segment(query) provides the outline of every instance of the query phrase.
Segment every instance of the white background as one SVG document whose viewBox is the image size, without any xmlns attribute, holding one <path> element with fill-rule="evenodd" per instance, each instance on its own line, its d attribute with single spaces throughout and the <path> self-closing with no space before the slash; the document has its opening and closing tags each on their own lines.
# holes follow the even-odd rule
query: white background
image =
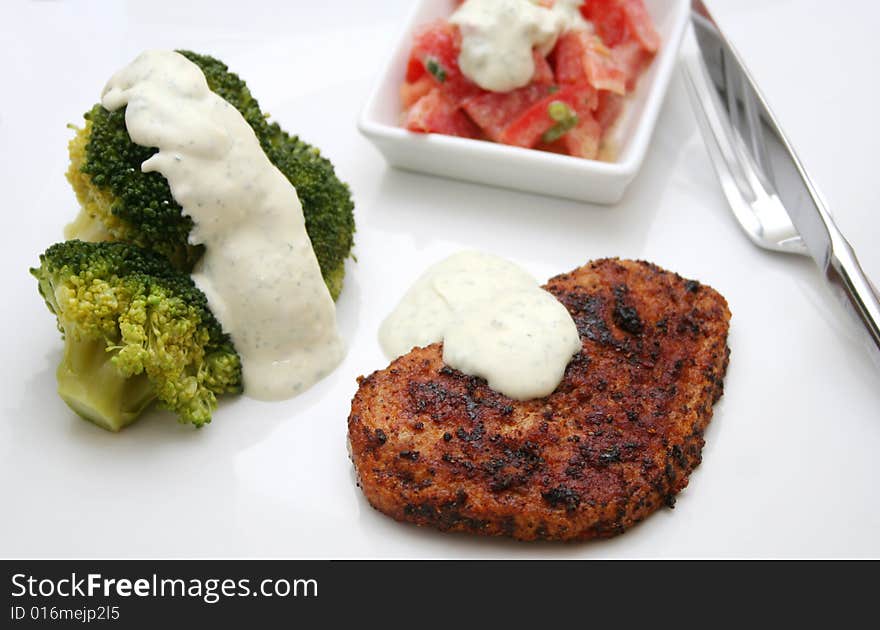
<svg viewBox="0 0 880 630">
<path fill-rule="evenodd" d="M 697 132 L 680 73 L 673 81 L 641 173 L 619 206 L 598 207 L 389 170 L 355 128 L 356 116 L 408 10 L 409 1 L 202 2 L 3 2 L 0 11 L 0 168 L 3 298 L 0 383 L 0 556 L 197 557 L 880 557 L 880 378 L 810 260 L 759 251 L 741 234 L 722 197 Z M 242 397 L 220 405 L 210 426 L 196 432 L 154 412 L 119 434 L 109 434 L 75 417 L 55 394 L 54 373 L 63 344 L 27 270 L 76 212 L 75 198 L 64 178 L 68 129 L 95 102 L 106 79 L 144 48 L 187 48 L 219 56 L 244 77 L 261 103 L 285 127 L 321 147 L 353 189 L 357 206 L 357 262 L 350 265 L 338 311 L 350 353 L 333 375 L 296 400 L 266 405 Z M 371 509 L 357 489 L 345 446 L 346 419 L 357 376 L 385 366 L 375 337 L 378 324 L 417 274 L 430 263 L 464 246 L 488 249 L 518 262 L 542 278 L 602 256 L 641 257 L 714 286 L 726 296 L 733 312 L 727 389 L 706 436 L 705 458 L 676 504 L 619 538 L 586 544 L 526 544 L 438 533 L 396 523 Z M 875 283 L 880 279 L 880 197 L 876 152 L 880 142 L 876 62 L 880 57 L 880 7 L 866 0 L 714 0 L 709 6 L 742 53 Z"/>
</svg>

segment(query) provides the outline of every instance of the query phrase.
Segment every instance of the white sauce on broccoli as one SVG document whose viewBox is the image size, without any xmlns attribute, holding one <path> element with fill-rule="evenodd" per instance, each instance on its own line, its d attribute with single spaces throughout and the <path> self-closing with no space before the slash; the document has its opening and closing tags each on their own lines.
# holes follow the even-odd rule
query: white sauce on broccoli
<svg viewBox="0 0 880 630">
<path fill-rule="evenodd" d="M 566 366 L 582 345 L 574 322 L 565 307 L 552 295 L 540 288 L 533 277 L 516 265 L 499 257 L 477 252 L 460 252 L 429 268 L 408 290 L 397 307 L 382 324 L 379 332 L 380 344 L 390 360 L 416 347 L 443 341 L 443 359 L 446 364 L 467 374 L 485 378 L 491 388 L 517 400 L 540 398 L 553 392 L 562 380 Z"/>
<path fill-rule="evenodd" d="M 210 90 L 201 69 L 177 52 L 148 50 L 111 78 L 103 92 L 102 105 L 110 111 L 126 106 L 126 126 L 132 141 L 139 145 L 158 148 L 158 152 L 142 164 L 143 172 L 159 171 L 168 181 L 174 198 L 195 222 L 189 241 L 206 246 L 206 251 L 192 278 L 207 297 L 211 310 L 231 338 L 242 360 L 245 394 L 257 399 L 276 400 L 294 396 L 327 375 L 342 359 L 345 350 L 337 331 L 334 303 L 324 282 L 304 222 L 302 208 L 294 187 L 266 156 L 252 128 L 234 107 Z"/>
<path fill-rule="evenodd" d="M 462 44 L 458 62 L 463 74 L 485 90 L 504 92 L 529 84 L 535 72 L 533 49 L 537 48 L 542 55 L 547 55 L 554 46 L 559 35 L 566 30 L 589 27 L 579 10 L 584 0 L 556 0 L 551 9 L 541 5 L 534 0 L 466 0 L 448 20 L 459 27 L 462 35 Z"/>
</svg>

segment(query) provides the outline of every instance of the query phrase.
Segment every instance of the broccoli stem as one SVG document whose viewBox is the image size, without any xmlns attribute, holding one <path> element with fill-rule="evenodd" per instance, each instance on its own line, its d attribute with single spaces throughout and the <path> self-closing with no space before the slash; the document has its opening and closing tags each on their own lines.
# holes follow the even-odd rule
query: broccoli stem
<svg viewBox="0 0 880 630">
<path fill-rule="evenodd" d="M 113 235 L 109 232 L 104 224 L 95 216 L 89 214 L 85 208 L 82 208 L 74 220 L 66 225 L 64 229 L 64 233 L 65 239 L 77 239 L 94 242 L 113 240 Z"/>
<path fill-rule="evenodd" d="M 113 353 L 108 352 L 103 340 L 75 340 L 69 335 L 65 341 L 65 354 L 57 370 L 58 394 L 77 415 L 115 433 L 135 420 L 139 415 L 156 397 L 154 388 L 145 373 L 129 377 L 123 376 L 112 362 Z"/>
</svg>

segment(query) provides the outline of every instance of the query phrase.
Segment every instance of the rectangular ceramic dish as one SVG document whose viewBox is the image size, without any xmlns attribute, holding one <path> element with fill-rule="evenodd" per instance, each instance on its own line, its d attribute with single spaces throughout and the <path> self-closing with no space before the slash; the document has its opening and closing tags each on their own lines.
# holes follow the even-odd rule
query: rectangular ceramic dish
<svg viewBox="0 0 880 630">
<path fill-rule="evenodd" d="M 605 204 L 617 203 L 638 171 L 645 155 L 662 102 L 670 81 L 689 14 L 689 0 L 646 0 L 645 4 L 661 37 L 661 49 L 648 70 L 641 78 L 612 134 L 611 143 L 617 150 L 616 162 L 604 162 L 503 145 L 490 142 L 442 135 L 413 133 L 401 128 L 399 122 L 401 112 L 399 89 L 403 79 L 415 29 L 426 22 L 451 15 L 455 4 L 449 0 L 418 0 L 387 63 L 378 78 L 358 121 L 358 128 L 379 150 L 390 165 L 404 169 L 519 190 Z"/>
</svg>

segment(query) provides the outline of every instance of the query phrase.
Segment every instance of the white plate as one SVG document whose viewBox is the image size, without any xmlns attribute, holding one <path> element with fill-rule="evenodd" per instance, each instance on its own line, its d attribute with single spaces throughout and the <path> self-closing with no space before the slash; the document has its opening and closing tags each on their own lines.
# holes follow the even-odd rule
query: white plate
<svg viewBox="0 0 880 630">
<path fill-rule="evenodd" d="M 113 2 L 0 2 L 0 50 L 8 61 L 0 112 L 1 270 L 4 301 L 0 314 L 0 557 L 368 557 L 391 558 L 492 557 L 516 558 L 880 556 L 880 456 L 880 380 L 812 263 L 758 250 L 741 234 L 722 197 L 678 73 L 673 78 L 641 171 L 622 201 L 613 209 L 389 169 L 376 149 L 356 131 L 354 123 L 411 2 L 234 2 L 184 3 L 170 0 Z M 182 46 L 218 55 L 245 78 L 266 111 L 329 155 L 356 195 L 358 262 L 350 265 L 338 311 L 349 354 L 332 376 L 299 398 L 271 405 L 237 397 L 222 404 L 210 426 L 196 432 L 154 412 L 118 434 L 109 434 L 75 417 L 56 396 L 54 372 L 63 344 L 27 270 L 75 212 L 75 199 L 64 177 L 69 124 L 95 103 L 107 77 L 145 48 Z M 733 312 L 730 368 L 700 464 L 673 510 L 662 510 L 623 536 L 591 544 L 535 545 L 442 534 L 397 523 L 371 509 L 356 486 L 345 446 L 346 422 L 357 376 L 387 365 L 376 339 L 378 325 L 412 281 L 432 262 L 464 247 L 494 251 L 545 278 L 601 256 L 643 258 L 711 285 L 726 296 Z M 880 128 L 876 123 L 877 82 L 865 81 L 880 53 L 880 39 L 870 36 L 880 18 L 880 4 L 852 1 L 847 11 L 816 13 L 800 4 L 714 0 L 711 7 L 739 47 L 871 277 L 880 280 L 880 248 L 876 247 L 880 190 L 872 181 Z M 800 63 L 777 53 L 780 23 Z M 814 43 L 831 39 L 837 55 Z M 830 88 L 816 93 L 817 72 Z"/>
<path fill-rule="evenodd" d="M 452 14 L 454 3 L 448 0 L 418 0 L 410 17 L 360 116 L 359 128 L 382 153 L 389 164 L 399 168 L 525 191 L 599 203 L 614 203 L 619 201 L 642 164 L 674 67 L 689 15 L 690 0 L 647 0 L 646 4 L 661 38 L 661 49 L 631 95 L 610 139 L 619 152 L 615 162 L 602 162 L 482 141 L 435 134 L 421 134 L 410 132 L 400 127 L 400 89 L 412 45 L 413 32 L 422 24 Z"/>
</svg>

